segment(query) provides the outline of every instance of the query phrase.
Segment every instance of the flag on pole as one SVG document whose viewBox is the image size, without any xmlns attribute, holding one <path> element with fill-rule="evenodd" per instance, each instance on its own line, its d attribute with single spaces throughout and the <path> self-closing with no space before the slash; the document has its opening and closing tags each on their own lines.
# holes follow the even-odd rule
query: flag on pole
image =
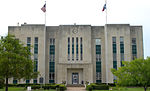
<svg viewBox="0 0 150 91">
<path fill-rule="evenodd" d="M 46 12 L 46 2 L 43 7 L 40 9 L 44 12 Z"/>
<path fill-rule="evenodd" d="M 106 4 L 104 4 L 102 11 L 105 11 L 106 8 Z"/>
</svg>

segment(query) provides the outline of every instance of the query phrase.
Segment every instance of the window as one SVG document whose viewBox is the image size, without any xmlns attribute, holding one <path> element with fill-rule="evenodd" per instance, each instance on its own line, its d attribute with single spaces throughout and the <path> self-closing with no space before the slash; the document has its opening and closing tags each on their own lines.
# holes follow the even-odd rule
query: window
<svg viewBox="0 0 150 91">
<path fill-rule="evenodd" d="M 72 38 L 72 60 L 74 60 L 74 38 Z"/>
<path fill-rule="evenodd" d="M 26 84 L 29 84 L 30 82 L 30 80 L 26 80 Z"/>
<path fill-rule="evenodd" d="M 38 70 L 38 37 L 35 37 L 34 42 L 34 72 L 37 72 Z"/>
<path fill-rule="evenodd" d="M 38 37 L 35 37 L 35 42 L 33 43 L 38 44 Z"/>
<path fill-rule="evenodd" d="M 96 54 L 101 54 L 101 45 L 96 45 Z"/>
<path fill-rule="evenodd" d="M 31 44 L 31 37 L 27 37 L 27 44 Z"/>
<path fill-rule="evenodd" d="M 38 60 L 38 54 L 34 54 L 34 60 Z"/>
<path fill-rule="evenodd" d="M 120 37 L 120 44 L 124 44 L 124 38 L 122 37 Z"/>
<path fill-rule="evenodd" d="M 101 83 L 101 39 L 95 39 L 95 48 L 96 54 L 95 52 L 96 56 L 96 83 Z"/>
<path fill-rule="evenodd" d="M 112 38 L 113 44 L 113 53 L 117 53 L 117 48 L 116 41 L 116 37 L 114 37 Z"/>
<path fill-rule="evenodd" d="M 112 37 L 112 44 L 113 56 L 113 68 L 116 69 L 117 69 L 117 50 L 116 37 Z M 121 38 L 121 40 L 122 40 L 122 39 Z"/>
<path fill-rule="evenodd" d="M 117 43 L 116 42 L 116 37 L 112 37 L 113 44 Z"/>
<path fill-rule="evenodd" d="M 38 61 L 36 60 L 34 60 L 34 72 L 37 72 L 38 70 Z"/>
<path fill-rule="evenodd" d="M 49 62 L 49 72 L 55 72 L 55 62 Z"/>
<path fill-rule="evenodd" d="M 13 81 L 13 84 L 17 84 L 18 82 L 15 78 Z"/>
<path fill-rule="evenodd" d="M 96 83 L 101 83 L 101 72 L 96 72 Z"/>
<path fill-rule="evenodd" d="M 70 38 L 68 36 L 68 61 L 70 61 Z"/>
<path fill-rule="evenodd" d="M 80 41 L 80 60 L 83 60 L 83 46 L 82 41 L 83 41 L 81 36 Z"/>
<path fill-rule="evenodd" d="M 34 44 L 34 54 L 38 54 L 38 37 L 35 37 Z"/>
<path fill-rule="evenodd" d="M 123 66 L 122 61 L 124 61 L 124 37 L 120 37 L 120 58 L 121 66 Z"/>
<path fill-rule="evenodd" d="M 54 75 L 55 71 L 55 39 L 54 38 L 50 38 L 50 42 L 49 51 L 49 83 L 54 83 L 54 77 L 55 73 Z"/>
<path fill-rule="evenodd" d="M 97 54 L 96 55 L 96 61 L 101 61 L 101 55 Z"/>
<path fill-rule="evenodd" d="M 54 77 L 55 75 L 52 71 L 49 75 L 50 80 L 54 80 Z"/>
<path fill-rule="evenodd" d="M 50 45 L 54 45 L 55 43 L 55 39 L 54 38 L 50 38 Z"/>
<path fill-rule="evenodd" d="M 136 38 L 132 38 L 132 59 L 135 60 L 133 59 L 137 58 L 137 53 L 136 42 Z"/>
<path fill-rule="evenodd" d="M 96 45 L 101 45 L 101 40 L 100 39 L 96 39 Z"/>
<path fill-rule="evenodd" d="M 113 68 L 117 70 L 117 61 L 113 61 Z"/>
<path fill-rule="evenodd" d="M 37 79 L 34 79 L 33 82 L 35 85 L 37 83 Z"/>
<path fill-rule="evenodd" d="M 136 45 L 136 38 L 132 38 L 132 45 Z"/>
<path fill-rule="evenodd" d="M 76 39 L 76 60 L 78 60 L 78 36 Z"/>
<path fill-rule="evenodd" d="M 27 37 L 27 46 L 29 51 L 31 52 L 31 37 Z M 31 56 L 28 57 L 31 59 Z"/>
<path fill-rule="evenodd" d="M 54 72 L 50 72 L 52 73 L 49 73 L 49 83 L 54 83 L 54 80 L 55 76 Z"/>
</svg>

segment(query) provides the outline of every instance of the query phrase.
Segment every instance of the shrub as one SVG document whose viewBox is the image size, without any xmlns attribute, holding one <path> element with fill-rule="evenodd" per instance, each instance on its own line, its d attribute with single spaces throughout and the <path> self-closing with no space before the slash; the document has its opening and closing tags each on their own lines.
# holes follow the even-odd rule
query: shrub
<svg viewBox="0 0 150 91">
<path fill-rule="evenodd" d="M 89 85 L 88 85 L 86 89 L 90 91 L 92 90 L 90 89 L 95 90 L 109 90 L 109 86 L 104 84 L 97 84 L 93 83 Z"/>
<path fill-rule="evenodd" d="M 96 85 L 94 88 L 94 90 L 109 90 L 109 86 L 107 85 Z"/>
<path fill-rule="evenodd" d="M 59 87 L 60 91 L 65 91 L 66 90 L 66 86 L 64 85 L 59 85 Z"/>
<path fill-rule="evenodd" d="M 17 87 L 25 87 L 29 84 L 16 84 Z"/>
<path fill-rule="evenodd" d="M 56 89 L 57 87 L 58 91 L 62 91 L 66 90 L 66 86 L 62 84 L 44 84 L 46 85 L 42 85 L 42 87 L 44 90 L 55 89 Z M 9 84 L 9 87 L 23 87 L 28 88 L 26 87 L 31 86 L 32 89 L 40 89 L 41 88 L 41 84 L 34 84 L 31 83 L 27 84 Z"/>
<path fill-rule="evenodd" d="M 92 88 L 93 89 L 91 85 L 87 85 L 86 90 L 88 90 Z"/>
<path fill-rule="evenodd" d="M 42 88 L 47 89 L 54 89 L 59 88 L 59 85 L 57 84 L 52 84 L 54 85 L 50 84 L 45 84 L 47 85 L 42 86 Z"/>
<path fill-rule="evenodd" d="M 88 89 L 88 91 L 92 91 L 93 88 L 90 86 Z"/>
<path fill-rule="evenodd" d="M 56 86 L 58 85 L 50 85 L 50 89 L 56 89 Z"/>
<path fill-rule="evenodd" d="M 48 89 L 46 90 L 50 89 L 50 86 L 49 85 L 46 85 L 41 87 L 45 90 Z"/>
<path fill-rule="evenodd" d="M 116 83 L 109 83 L 108 85 L 112 87 L 116 87 Z"/>
<path fill-rule="evenodd" d="M 51 85 L 53 84 L 48 84 L 47 86 L 47 84 L 41 87 L 45 90 L 54 89 L 58 88 L 57 89 L 58 91 L 62 91 L 66 90 L 66 86 L 65 85 L 55 84 Z"/>
<path fill-rule="evenodd" d="M 31 88 L 34 89 L 40 89 L 42 87 L 39 85 L 32 85 Z"/>
</svg>

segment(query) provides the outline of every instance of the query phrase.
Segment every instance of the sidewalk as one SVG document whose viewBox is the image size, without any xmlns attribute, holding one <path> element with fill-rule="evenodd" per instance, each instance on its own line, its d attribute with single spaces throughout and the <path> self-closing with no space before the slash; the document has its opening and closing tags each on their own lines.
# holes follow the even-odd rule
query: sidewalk
<svg viewBox="0 0 150 91">
<path fill-rule="evenodd" d="M 86 87 L 67 87 L 67 91 L 86 91 L 85 88 Z"/>
</svg>

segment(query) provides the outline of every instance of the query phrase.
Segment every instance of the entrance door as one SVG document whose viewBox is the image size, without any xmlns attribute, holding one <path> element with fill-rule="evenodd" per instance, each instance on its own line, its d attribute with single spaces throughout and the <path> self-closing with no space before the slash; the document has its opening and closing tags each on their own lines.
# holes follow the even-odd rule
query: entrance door
<svg viewBox="0 0 150 91">
<path fill-rule="evenodd" d="M 79 82 L 79 77 L 78 73 L 72 73 L 72 84 L 78 84 Z"/>
</svg>

